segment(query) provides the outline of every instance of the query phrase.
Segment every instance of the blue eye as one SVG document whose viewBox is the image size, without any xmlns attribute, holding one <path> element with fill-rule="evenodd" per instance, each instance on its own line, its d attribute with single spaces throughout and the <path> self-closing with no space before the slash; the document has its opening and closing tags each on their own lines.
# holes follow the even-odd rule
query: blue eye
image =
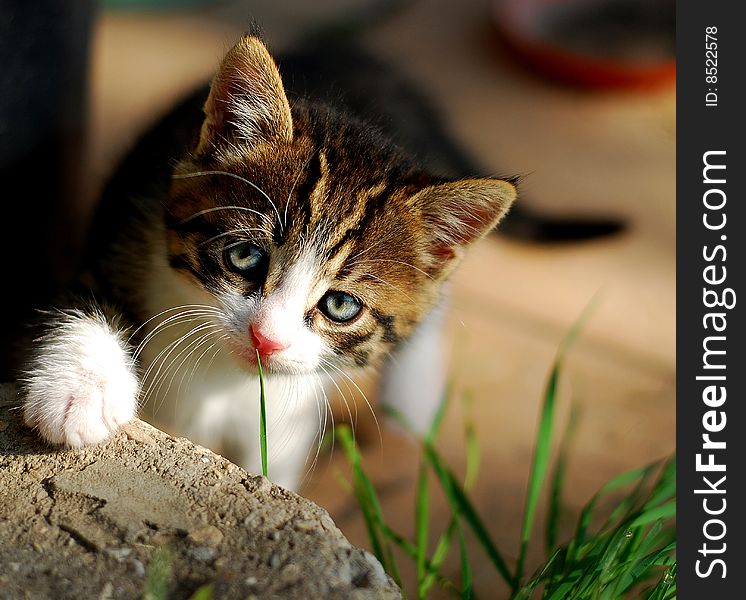
<svg viewBox="0 0 746 600">
<path fill-rule="evenodd" d="M 224 259 L 229 269 L 241 273 L 245 273 L 253 270 L 265 264 L 266 260 L 266 255 L 262 250 L 248 242 L 232 243 L 224 249 Z"/>
<path fill-rule="evenodd" d="M 363 307 L 359 301 L 350 295 L 343 292 L 331 291 L 325 294 L 318 303 L 319 310 L 331 320 L 338 323 L 348 322 L 354 319 L 361 311 Z"/>
</svg>

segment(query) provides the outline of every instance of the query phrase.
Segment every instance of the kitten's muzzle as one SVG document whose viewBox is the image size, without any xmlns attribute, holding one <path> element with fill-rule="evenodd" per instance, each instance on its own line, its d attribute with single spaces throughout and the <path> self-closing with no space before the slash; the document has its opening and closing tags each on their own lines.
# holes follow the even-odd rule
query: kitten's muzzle
<svg viewBox="0 0 746 600">
<path fill-rule="evenodd" d="M 252 344 L 259 354 L 262 359 L 269 356 L 274 353 L 284 350 L 288 347 L 288 344 L 265 336 L 254 325 L 250 325 L 249 331 Z"/>
</svg>

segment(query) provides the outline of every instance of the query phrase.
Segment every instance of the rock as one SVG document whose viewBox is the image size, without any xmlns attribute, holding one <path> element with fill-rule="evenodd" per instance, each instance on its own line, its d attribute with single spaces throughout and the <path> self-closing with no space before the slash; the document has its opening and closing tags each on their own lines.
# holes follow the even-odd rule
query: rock
<svg viewBox="0 0 746 600">
<path fill-rule="evenodd" d="M 198 529 L 189 533 L 188 538 L 192 543 L 199 545 L 206 545 L 212 547 L 216 547 L 220 545 L 224 537 L 223 533 L 216 527 L 212 525 L 208 525 L 208 526 Z"/>
<path fill-rule="evenodd" d="M 174 438 L 137 420 L 102 445 L 68 452 L 46 446 L 22 424 L 14 386 L 0 386 L 0 598 L 142 598 L 150 564 L 155 556 L 166 556 L 170 566 L 169 598 L 187 598 L 203 584 L 213 584 L 214 598 L 401 599 L 401 593 L 373 556 L 350 545 L 325 511 L 304 498 L 270 483 L 265 478 L 247 473 L 225 459 L 184 439 Z"/>
</svg>

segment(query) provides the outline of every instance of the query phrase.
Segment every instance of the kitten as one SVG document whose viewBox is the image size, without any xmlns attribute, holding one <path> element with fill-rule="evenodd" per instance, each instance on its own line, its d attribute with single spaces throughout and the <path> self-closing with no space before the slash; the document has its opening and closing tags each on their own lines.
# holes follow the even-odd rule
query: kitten
<svg viewBox="0 0 746 600">
<path fill-rule="evenodd" d="M 192 147 L 170 168 L 156 158 L 161 149 L 132 154 L 110 188 L 108 216 L 96 224 L 92 235 L 89 288 L 99 301 L 51 312 L 32 346 L 23 381 L 24 420 L 52 444 L 77 447 L 100 442 L 135 415 L 139 403 L 147 403 L 163 425 L 209 447 L 228 449 L 233 458 L 255 473 L 259 469 L 257 352 L 266 373 L 270 477 L 282 486 L 296 487 L 308 453 L 324 419 L 324 381 L 379 364 L 395 350 L 414 356 L 432 353 L 432 337 L 426 325 L 441 298 L 442 286 L 469 246 L 491 230 L 506 213 L 517 194 L 513 181 L 498 179 L 447 180 L 421 170 L 373 128 L 320 102 L 288 98 L 277 67 L 260 38 L 247 34 L 227 53 L 210 87 L 202 117 L 185 126 L 182 119 L 194 113 L 189 101 L 161 124 L 161 143 L 177 143 L 194 130 Z M 135 191 L 124 181 L 139 171 L 152 173 L 152 183 Z"/>
</svg>

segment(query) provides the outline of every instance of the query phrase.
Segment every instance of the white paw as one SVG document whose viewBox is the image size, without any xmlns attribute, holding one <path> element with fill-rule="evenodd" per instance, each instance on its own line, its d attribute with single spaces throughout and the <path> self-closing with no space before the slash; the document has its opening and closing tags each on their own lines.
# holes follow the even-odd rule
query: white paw
<svg viewBox="0 0 746 600">
<path fill-rule="evenodd" d="M 97 443 L 106 438 L 120 426 L 132 419 L 136 411 L 138 384 L 130 359 L 118 334 L 109 327 L 101 315 L 92 316 L 75 313 L 64 317 L 50 329 L 48 334 L 36 342 L 35 354 L 25 377 L 24 417 L 27 424 L 37 429 L 42 437 L 53 444 L 60 444 L 70 447 L 80 447 Z"/>
</svg>

